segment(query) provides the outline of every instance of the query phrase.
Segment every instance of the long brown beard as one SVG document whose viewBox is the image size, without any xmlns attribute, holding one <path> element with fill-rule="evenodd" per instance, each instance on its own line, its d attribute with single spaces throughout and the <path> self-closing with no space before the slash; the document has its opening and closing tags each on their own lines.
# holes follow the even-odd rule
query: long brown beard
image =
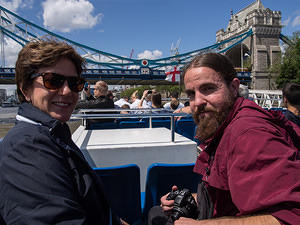
<svg viewBox="0 0 300 225">
<path fill-rule="evenodd" d="M 222 108 L 218 111 L 216 109 L 208 108 L 198 108 L 196 112 L 193 113 L 193 117 L 195 122 L 197 125 L 196 136 L 202 141 L 206 140 L 211 137 L 225 120 L 232 108 L 235 100 L 234 96 L 230 94 L 230 95 L 224 104 Z M 200 116 L 200 113 L 206 111 L 213 112 L 207 116 L 203 117 Z"/>
</svg>

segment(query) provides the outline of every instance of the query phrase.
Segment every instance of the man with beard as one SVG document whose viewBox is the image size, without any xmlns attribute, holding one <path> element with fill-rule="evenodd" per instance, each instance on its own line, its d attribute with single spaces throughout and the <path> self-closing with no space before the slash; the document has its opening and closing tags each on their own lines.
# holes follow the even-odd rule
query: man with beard
<svg viewBox="0 0 300 225">
<path fill-rule="evenodd" d="M 161 206 L 154 207 L 150 210 L 148 224 L 182 224 L 186 225 L 235 224 L 300 224 L 300 159 L 299 155 L 300 143 L 300 128 L 286 119 L 281 112 L 267 112 L 252 101 L 239 97 L 238 91 L 239 87 L 239 81 L 236 77 L 236 73 L 229 59 L 225 56 L 215 53 L 210 53 L 196 56 L 183 70 L 185 89 L 190 99 L 190 105 L 197 128 L 197 136 L 201 143 L 199 147 L 200 153 L 193 171 L 202 175 L 202 182 L 198 185 L 197 198 L 198 212 L 194 219 L 182 217 L 174 221 L 171 216 L 173 212 L 174 200 L 167 200 L 168 194 L 161 198 Z M 173 186 L 172 191 L 177 190 L 177 186 Z"/>
</svg>

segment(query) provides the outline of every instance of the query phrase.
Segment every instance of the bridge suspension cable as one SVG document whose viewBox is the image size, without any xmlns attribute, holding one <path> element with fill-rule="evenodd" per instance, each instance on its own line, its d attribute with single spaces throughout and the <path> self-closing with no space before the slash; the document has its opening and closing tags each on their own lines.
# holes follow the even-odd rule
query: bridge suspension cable
<svg viewBox="0 0 300 225">
<path fill-rule="evenodd" d="M 253 34 L 251 29 L 244 33 L 225 41 L 214 44 L 210 46 L 185 53 L 158 59 L 134 59 L 130 57 L 125 57 L 102 51 L 77 42 L 69 39 L 50 31 L 27 20 L 21 17 L 7 9 L 1 6 L 0 7 L 0 13 L 1 17 L 0 30 L 1 34 L 13 40 L 23 46 L 29 41 L 33 39 L 39 39 L 46 35 L 51 36 L 60 40 L 65 41 L 74 46 L 79 53 L 85 58 L 90 68 L 106 69 L 121 69 L 125 68 L 134 69 L 139 69 L 145 67 L 150 68 L 150 70 L 165 70 L 167 66 L 177 66 L 178 68 L 189 61 L 196 55 L 203 52 L 208 52 L 212 51 L 217 52 L 224 52 L 238 44 L 251 35 Z M 232 43 L 226 48 L 222 50 L 222 45 L 228 42 Z"/>
</svg>

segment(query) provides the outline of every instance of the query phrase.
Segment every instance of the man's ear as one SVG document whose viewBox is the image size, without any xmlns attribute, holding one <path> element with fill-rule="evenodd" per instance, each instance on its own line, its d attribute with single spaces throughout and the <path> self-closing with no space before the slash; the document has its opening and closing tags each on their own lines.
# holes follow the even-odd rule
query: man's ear
<svg viewBox="0 0 300 225">
<path fill-rule="evenodd" d="M 229 86 L 231 92 L 234 93 L 235 97 L 237 97 L 239 92 L 239 88 L 240 82 L 238 78 L 234 78 L 231 82 L 230 84 L 230 88 Z"/>
</svg>

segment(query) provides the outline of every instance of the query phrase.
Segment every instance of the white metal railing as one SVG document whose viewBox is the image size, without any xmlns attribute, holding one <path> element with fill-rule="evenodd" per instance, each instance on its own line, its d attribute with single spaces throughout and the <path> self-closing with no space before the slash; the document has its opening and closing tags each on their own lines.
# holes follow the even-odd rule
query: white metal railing
<svg viewBox="0 0 300 225">
<path fill-rule="evenodd" d="M 192 116 L 190 114 L 182 113 L 171 113 L 173 112 L 167 113 L 152 113 L 162 111 L 162 109 L 81 109 L 76 113 L 72 114 L 71 118 L 72 120 L 77 119 L 81 119 L 82 121 L 82 125 L 86 127 L 87 123 L 87 120 L 92 119 L 109 119 L 114 118 L 112 119 L 127 118 L 149 118 L 149 128 L 152 128 L 152 118 L 156 118 L 169 117 L 170 119 L 171 142 L 175 142 L 175 118 L 178 117 L 188 117 Z M 120 114 L 121 111 L 126 111 L 131 112 L 133 113 L 124 114 Z"/>
<path fill-rule="evenodd" d="M 255 103 L 264 108 L 279 108 L 283 107 L 282 95 L 282 91 L 280 90 L 253 90 L 249 89 L 249 99 L 253 100 Z"/>
</svg>

